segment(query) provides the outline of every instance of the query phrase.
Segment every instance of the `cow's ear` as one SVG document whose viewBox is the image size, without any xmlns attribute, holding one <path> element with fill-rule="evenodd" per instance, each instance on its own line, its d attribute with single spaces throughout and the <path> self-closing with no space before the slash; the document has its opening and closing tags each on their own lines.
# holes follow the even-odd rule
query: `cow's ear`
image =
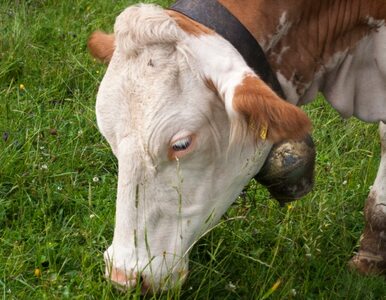
<svg viewBox="0 0 386 300">
<path fill-rule="evenodd" d="M 299 108 L 283 100 L 276 94 L 258 77 L 254 73 L 244 77 L 241 83 L 237 84 L 234 90 L 232 102 L 233 115 L 237 115 L 235 122 L 243 122 L 248 132 L 253 134 L 259 139 L 267 139 L 273 142 L 277 142 L 288 139 L 298 139 L 302 138 L 311 131 L 311 122 L 305 113 Z M 245 120 L 236 120 L 241 118 Z"/>
<path fill-rule="evenodd" d="M 115 39 L 114 34 L 108 34 L 98 31 L 94 31 L 89 38 L 88 43 L 88 48 L 91 54 L 94 58 L 96 58 L 105 63 L 109 63 L 115 49 Z"/>
<path fill-rule="evenodd" d="M 304 137 L 311 129 L 311 122 L 303 111 L 297 107 L 283 100 L 270 89 L 254 72 L 247 64 L 238 51 L 226 40 L 214 32 L 202 30 L 199 35 L 192 25 L 187 31 L 186 22 L 176 21 L 186 33 L 184 41 L 195 60 L 198 71 L 207 84 L 224 102 L 226 111 L 231 123 L 231 141 L 241 138 L 247 133 L 252 133 L 259 139 L 268 139 L 273 142 L 289 139 L 296 139 Z"/>
</svg>

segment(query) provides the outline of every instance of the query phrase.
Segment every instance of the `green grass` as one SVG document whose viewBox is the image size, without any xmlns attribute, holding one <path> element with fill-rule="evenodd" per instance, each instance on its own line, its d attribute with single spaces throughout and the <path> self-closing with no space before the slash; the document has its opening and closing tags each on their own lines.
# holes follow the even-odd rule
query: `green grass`
<svg viewBox="0 0 386 300">
<path fill-rule="evenodd" d="M 95 94 L 106 67 L 94 62 L 89 56 L 85 45 L 88 35 L 97 28 L 111 31 L 115 16 L 126 6 L 135 1 L 37 0 L 2 0 L 0 6 L 0 278 L 0 294 L 3 299 L 129 299 L 138 297 L 137 292 L 121 293 L 103 279 L 104 267 L 102 255 L 112 238 L 114 222 L 117 166 L 109 147 L 97 130 L 94 111 Z M 159 299 L 386 299 L 386 285 L 383 277 L 363 277 L 348 270 L 347 262 L 358 247 L 358 241 L 364 226 L 363 205 L 376 174 L 380 151 L 376 125 L 368 125 L 355 120 L 342 120 L 321 98 L 306 108 L 314 123 L 314 137 L 317 147 L 317 179 L 314 191 L 304 199 L 281 209 L 264 189 L 252 182 L 244 195 L 235 202 L 217 227 L 197 243 L 191 252 L 190 275 L 183 289 L 152 297 Z M 166 6 L 169 1 L 157 1 Z M 276 291 L 272 286 L 279 281 Z M 37 268 L 42 274 L 34 274 Z"/>
</svg>

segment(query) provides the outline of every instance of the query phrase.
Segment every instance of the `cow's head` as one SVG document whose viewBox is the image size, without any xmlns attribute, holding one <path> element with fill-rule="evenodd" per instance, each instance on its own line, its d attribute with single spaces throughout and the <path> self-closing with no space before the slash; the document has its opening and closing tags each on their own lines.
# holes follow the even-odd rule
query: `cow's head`
<svg viewBox="0 0 386 300">
<path fill-rule="evenodd" d="M 195 241 L 218 221 L 246 184 L 260 169 L 273 143 L 285 139 L 303 137 L 310 129 L 310 122 L 304 113 L 296 107 L 281 100 L 246 64 L 243 59 L 229 43 L 210 30 L 176 13 L 151 5 L 141 5 L 128 8 L 116 19 L 114 36 L 94 32 L 89 41 L 89 47 L 93 55 L 110 63 L 98 92 L 96 110 L 99 129 L 109 143 L 118 161 L 118 184 L 115 231 L 112 244 L 105 253 L 107 276 L 120 285 L 129 288 L 137 285 L 141 279 L 143 289 L 165 289 L 175 285 L 184 279 L 188 270 L 188 253 Z"/>
</svg>

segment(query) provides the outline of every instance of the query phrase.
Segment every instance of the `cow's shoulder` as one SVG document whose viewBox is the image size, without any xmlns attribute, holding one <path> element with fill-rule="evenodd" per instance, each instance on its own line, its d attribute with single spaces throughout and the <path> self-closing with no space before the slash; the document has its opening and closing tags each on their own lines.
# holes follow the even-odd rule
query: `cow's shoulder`
<svg viewBox="0 0 386 300">
<path fill-rule="evenodd" d="M 245 0 L 239 1 L 221 0 L 222 4 L 226 6 L 247 27 L 262 46 L 272 67 L 276 73 L 290 101 L 299 104 L 311 101 L 316 95 L 318 91 L 322 91 L 330 103 L 345 117 L 353 115 L 367 121 L 386 120 L 386 109 L 381 108 L 386 106 L 386 89 L 384 83 L 386 79 L 386 67 L 383 62 L 386 58 L 384 46 L 386 42 L 385 24 L 386 16 L 386 1 L 380 0 L 354 0 L 349 3 L 343 0 L 329 1 L 317 0 L 313 1 L 299 0 L 277 1 L 255 0 Z"/>
</svg>

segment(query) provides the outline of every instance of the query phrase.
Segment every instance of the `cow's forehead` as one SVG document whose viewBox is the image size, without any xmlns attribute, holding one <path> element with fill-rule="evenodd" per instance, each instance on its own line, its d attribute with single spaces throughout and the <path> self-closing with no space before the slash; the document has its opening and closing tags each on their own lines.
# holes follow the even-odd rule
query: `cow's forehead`
<svg viewBox="0 0 386 300">
<path fill-rule="evenodd" d="M 123 64 L 124 66 L 120 71 L 119 78 L 121 87 L 124 97 L 123 101 L 127 104 L 131 115 L 136 115 L 143 114 L 142 117 L 146 117 L 150 112 L 155 112 L 164 105 L 167 105 L 171 98 L 177 94 L 178 89 L 172 88 L 178 85 L 179 67 L 175 60 L 175 54 L 167 47 L 148 47 L 136 55 L 131 57 L 126 58 L 124 54 L 117 53 L 117 64 Z"/>
<path fill-rule="evenodd" d="M 177 82 L 180 68 L 177 58 L 177 53 L 168 46 L 164 46 L 156 45 L 157 46 L 148 47 L 139 52 L 137 55 L 128 57 L 126 60 L 121 59 L 120 62 L 124 61 L 125 67 L 123 70 L 124 74 L 122 74 L 124 79 L 123 83 L 125 88 L 129 93 L 146 95 L 147 94 L 153 94 L 171 92 L 166 90 Z M 117 54 L 125 58 L 125 53 Z M 143 98 L 143 101 L 152 99 L 147 99 Z"/>
<path fill-rule="evenodd" d="M 185 53 L 178 51 L 176 47 L 165 45 L 155 45 L 144 48 L 134 56 L 128 57 L 117 50 L 109 67 L 116 70 L 116 77 L 120 84 L 118 85 L 121 110 L 121 136 L 135 135 L 140 143 L 153 154 L 175 134 L 181 131 L 194 132 L 200 125 L 200 117 L 205 120 L 209 117 L 202 114 L 211 114 L 210 101 L 214 96 L 194 69 L 192 60 L 188 61 Z"/>
</svg>

